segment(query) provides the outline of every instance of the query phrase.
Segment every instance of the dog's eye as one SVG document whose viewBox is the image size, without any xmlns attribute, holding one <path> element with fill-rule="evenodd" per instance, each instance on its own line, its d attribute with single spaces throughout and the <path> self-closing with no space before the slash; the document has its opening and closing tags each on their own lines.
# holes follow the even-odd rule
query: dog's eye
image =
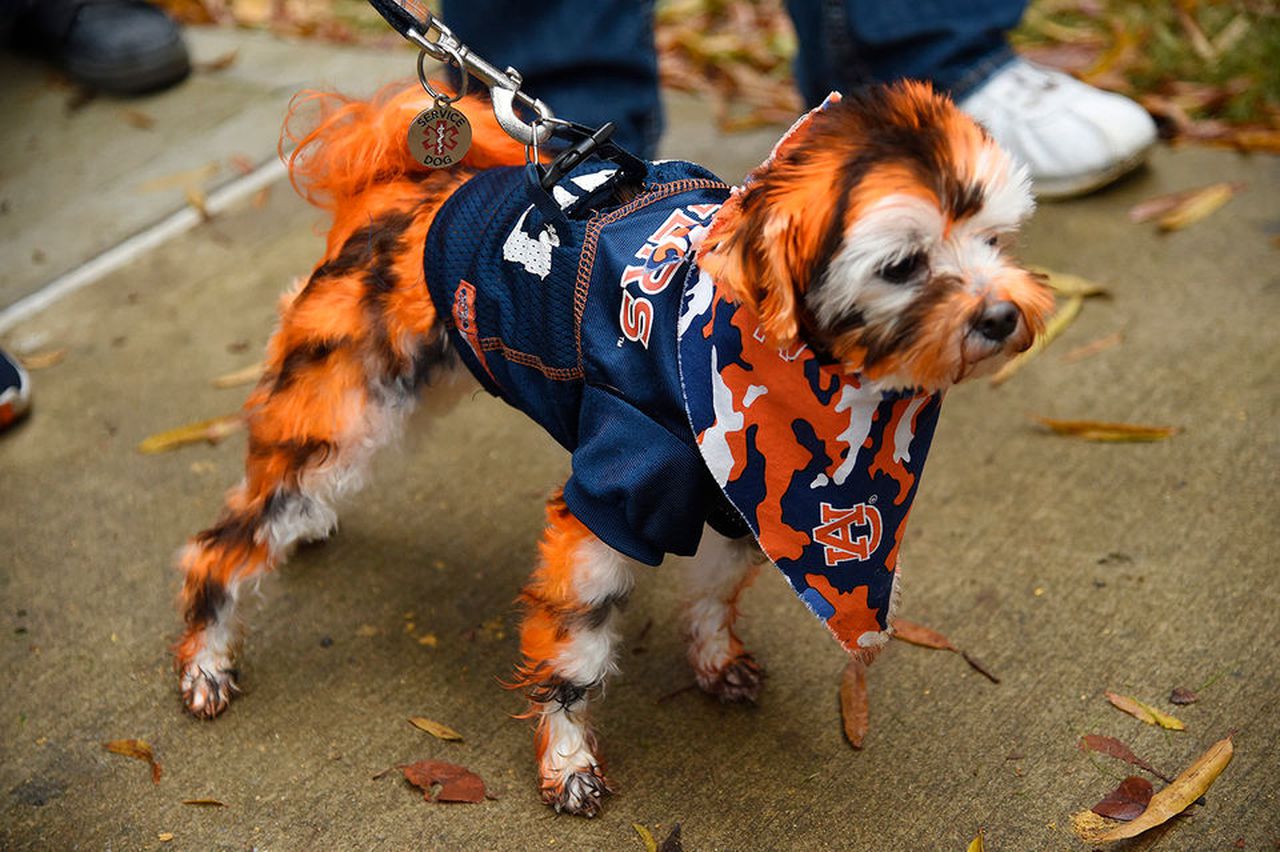
<svg viewBox="0 0 1280 852">
<path fill-rule="evenodd" d="M 993 248 L 999 246 L 999 236 L 994 234 L 987 237 L 985 241 L 987 245 Z"/>
<path fill-rule="evenodd" d="M 906 283 L 916 277 L 927 266 L 927 256 L 922 252 L 915 252 L 881 268 L 879 272 L 880 277 L 889 283 L 900 284 Z"/>
</svg>

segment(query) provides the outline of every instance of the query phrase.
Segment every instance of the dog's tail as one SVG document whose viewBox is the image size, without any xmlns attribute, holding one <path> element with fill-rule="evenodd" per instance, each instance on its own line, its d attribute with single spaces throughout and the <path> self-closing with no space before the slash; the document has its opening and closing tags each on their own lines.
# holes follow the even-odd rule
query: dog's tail
<svg viewBox="0 0 1280 852">
<path fill-rule="evenodd" d="M 294 188 L 313 205 L 330 210 L 339 209 L 371 186 L 431 172 L 411 155 L 405 138 L 410 124 L 418 113 L 434 105 L 433 99 L 416 83 L 408 86 L 400 82 L 386 87 L 369 100 L 352 99 L 337 93 L 308 90 L 298 93 L 291 102 L 280 140 L 280 155 L 287 163 Z M 472 126 L 472 144 L 461 165 L 477 169 L 525 163 L 524 147 L 501 130 L 486 99 L 470 95 L 454 105 L 466 115 Z M 313 128 L 302 134 L 295 127 L 300 123 L 313 124 Z M 442 83 L 434 83 L 437 89 L 446 90 Z"/>
</svg>

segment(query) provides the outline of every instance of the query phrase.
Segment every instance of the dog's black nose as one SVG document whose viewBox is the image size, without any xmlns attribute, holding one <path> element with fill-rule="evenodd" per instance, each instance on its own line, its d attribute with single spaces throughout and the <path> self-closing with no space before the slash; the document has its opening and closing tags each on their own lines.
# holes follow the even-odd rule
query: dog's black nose
<svg viewBox="0 0 1280 852">
<path fill-rule="evenodd" d="M 975 322 L 974 329 L 984 337 L 994 342 L 1002 342 L 1012 334 L 1018 325 L 1019 315 L 1018 310 L 1013 303 L 1006 301 L 1001 301 L 986 306 Z"/>
</svg>

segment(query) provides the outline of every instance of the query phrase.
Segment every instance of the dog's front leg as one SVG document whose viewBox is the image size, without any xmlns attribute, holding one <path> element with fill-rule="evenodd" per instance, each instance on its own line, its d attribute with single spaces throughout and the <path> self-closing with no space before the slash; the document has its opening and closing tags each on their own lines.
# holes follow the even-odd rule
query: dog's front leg
<svg viewBox="0 0 1280 852">
<path fill-rule="evenodd" d="M 733 627 L 738 615 L 738 598 L 754 579 L 765 558 L 750 538 L 728 539 L 707 526 L 697 556 L 685 561 L 686 617 L 689 642 L 688 657 L 701 689 L 726 701 L 755 701 L 763 685 L 764 669 L 744 647 Z"/>
<path fill-rule="evenodd" d="M 537 719 L 535 740 L 540 773 L 542 799 L 556 809 L 590 817 L 596 815 L 608 788 L 587 717 L 588 697 L 616 667 L 613 651 L 618 636 L 614 624 L 616 612 L 634 586 L 631 560 L 601 542 L 573 515 L 558 496 L 548 504 L 548 526 L 540 546 L 541 562 L 521 597 L 527 608 L 521 630 L 522 663 L 518 685 L 524 688 L 530 700 L 530 714 Z"/>
</svg>

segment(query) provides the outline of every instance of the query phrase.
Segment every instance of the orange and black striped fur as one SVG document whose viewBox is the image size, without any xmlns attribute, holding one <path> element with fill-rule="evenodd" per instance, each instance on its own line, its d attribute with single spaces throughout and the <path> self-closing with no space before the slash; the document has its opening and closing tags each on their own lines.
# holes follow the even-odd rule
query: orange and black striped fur
<svg viewBox="0 0 1280 852">
<path fill-rule="evenodd" d="M 281 563 L 296 543 L 328 536 L 337 521 L 332 502 L 359 487 L 369 455 L 392 436 L 429 386 L 428 406 L 436 410 L 471 384 L 455 361 L 423 280 L 423 244 L 434 215 L 450 193 L 480 169 L 524 162 L 524 149 L 500 131 L 487 104 L 470 98 L 460 104 L 475 129 L 472 147 L 460 167 L 432 172 L 412 159 L 404 143 L 406 126 L 431 100 L 415 86 L 362 102 L 327 94 L 303 97 L 321 110 L 318 127 L 301 138 L 289 161 L 295 187 L 334 216 L 324 256 L 303 287 L 281 299 L 279 326 L 268 347 L 266 373 L 245 405 L 249 434 L 244 480 L 228 493 L 220 520 L 190 540 L 180 556 L 185 633 L 174 648 L 184 705 L 199 718 L 222 713 L 238 689 L 235 664 L 240 634 L 234 610 L 244 584 Z M 927 87 L 906 85 L 847 100 L 793 133 L 720 212 L 698 259 L 703 269 L 730 283 L 780 345 L 802 337 L 884 384 L 944 386 L 1029 345 L 1050 301 L 1044 286 L 1004 258 L 996 239 L 1031 211 L 1025 181 L 980 129 Z M 543 799 L 558 809 L 593 816 L 607 788 L 586 713 L 589 694 L 614 669 L 615 613 L 633 585 L 632 563 L 603 543 L 553 497 L 537 569 L 525 590 L 518 683 L 532 702 Z M 763 672 L 734 631 L 738 597 L 763 560 L 752 544 L 725 539 L 708 529 L 698 556 L 687 562 L 689 657 L 701 688 L 726 700 L 754 700 Z"/>
</svg>

